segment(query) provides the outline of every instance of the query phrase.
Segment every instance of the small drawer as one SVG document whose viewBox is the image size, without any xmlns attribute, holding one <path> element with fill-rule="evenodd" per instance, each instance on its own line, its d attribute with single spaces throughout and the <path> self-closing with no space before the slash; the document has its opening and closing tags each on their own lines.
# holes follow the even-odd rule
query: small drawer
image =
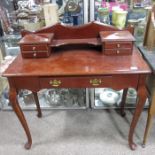
<svg viewBox="0 0 155 155">
<path fill-rule="evenodd" d="M 133 44 L 132 42 L 105 42 L 104 44 L 104 48 L 107 49 L 121 48 L 132 48 Z"/>
<path fill-rule="evenodd" d="M 22 56 L 25 58 L 43 58 L 51 56 L 50 55 L 50 51 L 22 51 Z"/>
<path fill-rule="evenodd" d="M 128 55 L 132 54 L 132 49 L 106 49 L 102 52 L 104 52 L 104 54 L 109 55 Z"/>
<path fill-rule="evenodd" d="M 43 44 L 41 45 L 21 45 L 21 50 L 24 51 L 44 51 L 48 50 L 48 46 Z"/>
</svg>

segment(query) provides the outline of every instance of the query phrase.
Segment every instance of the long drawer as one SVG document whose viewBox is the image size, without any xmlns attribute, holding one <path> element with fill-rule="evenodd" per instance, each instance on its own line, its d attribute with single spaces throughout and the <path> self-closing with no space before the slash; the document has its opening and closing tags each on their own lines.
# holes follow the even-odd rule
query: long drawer
<svg viewBox="0 0 155 155">
<path fill-rule="evenodd" d="M 132 87 L 136 88 L 138 83 L 139 76 L 137 75 L 114 75 L 112 76 L 108 75 L 106 76 L 100 76 L 82 77 L 40 77 L 39 79 L 40 87 L 41 89 L 48 88 L 89 88 L 106 87 L 110 87 L 116 89 L 128 88 L 129 86 Z"/>
<path fill-rule="evenodd" d="M 22 51 L 44 51 L 48 50 L 48 45 L 44 44 L 40 45 L 34 45 L 30 44 L 32 45 L 21 45 L 21 46 Z"/>
</svg>

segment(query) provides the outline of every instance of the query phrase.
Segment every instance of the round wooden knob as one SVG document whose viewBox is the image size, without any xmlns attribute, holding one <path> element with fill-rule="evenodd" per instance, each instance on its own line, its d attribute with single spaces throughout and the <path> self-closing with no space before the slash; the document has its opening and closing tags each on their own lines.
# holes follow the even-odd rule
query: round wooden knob
<svg viewBox="0 0 155 155">
<path fill-rule="evenodd" d="M 117 50 L 117 54 L 121 53 L 119 52 L 121 51 Z"/>
<path fill-rule="evenodd" d="M 32 49 L 35 50 L 36 50 L 36 49 L 35 45 Z"/>
<path fill-rule="evenodd" d="M 117 44 L 118 49 L 120 46 L 120 44 Z"/>
<path fill-rule="evenodd" d="M 32 56 L 36 57 L 37 56 L 36 52 L 32 54 L 34 55 Z"/>
</svg>

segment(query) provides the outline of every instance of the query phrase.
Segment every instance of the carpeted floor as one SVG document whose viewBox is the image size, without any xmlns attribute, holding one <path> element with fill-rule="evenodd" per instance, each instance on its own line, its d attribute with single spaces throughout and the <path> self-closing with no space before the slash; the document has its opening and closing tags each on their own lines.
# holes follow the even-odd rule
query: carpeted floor
<svg viewBox="0 0 155 155">
<path fill-rule="evenodd" d="M 137 151 L 132 151 L 129 149 L 127 140 L 129 127 L 133 113 L 127 109 L 127 114 L 125 118 L 123 118 L 119 115 L 117 111 L 113 110 L 63 110 L 52 110 L 50 111 L 43 111 L 43 118 L 39 119 L 36 116 L 36 111 L 28 111 L 24 112 L 27 119 L 32 136 L 33 140 L 33 144 L 31 150 L 25 150 L 23 146 L 26 139 L 24 132 L 14 113 L 10 111 L 0 111 L 0 155 L 151 155 L 155 154 L 155 123 L 153 126 L 150 137 L 149 137 L 146 148 L 142 148 L 141 144 L 147 116 L 147 114 L 144 110 L 137 127 L 135 136 L 135 140 L 138 145 Z"/>
</svg>

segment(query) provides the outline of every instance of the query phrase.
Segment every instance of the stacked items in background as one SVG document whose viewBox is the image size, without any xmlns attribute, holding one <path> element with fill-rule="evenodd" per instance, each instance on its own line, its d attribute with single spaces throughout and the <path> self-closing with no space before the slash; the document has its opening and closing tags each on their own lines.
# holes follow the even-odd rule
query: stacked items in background
<svg viewBox="0 0 155 155">
<path fill-rule="evenodd" d="M 113 25 L 117 27 L 118 28 L 122 29 L 127 26 L 130 25 L 134 26 L 135 28 L 135 33 L 134 35 L 136 39 L 136 42 L 138 45 L 143 43 L 144 35 L 148 13 L 151 9 L 153 5 L 154 1 L 150 0 L 128 0 L 130 1 L 124 0 L 95 0 L 95 20 L 98 20 L 103 23 Z"/>
</svg>

